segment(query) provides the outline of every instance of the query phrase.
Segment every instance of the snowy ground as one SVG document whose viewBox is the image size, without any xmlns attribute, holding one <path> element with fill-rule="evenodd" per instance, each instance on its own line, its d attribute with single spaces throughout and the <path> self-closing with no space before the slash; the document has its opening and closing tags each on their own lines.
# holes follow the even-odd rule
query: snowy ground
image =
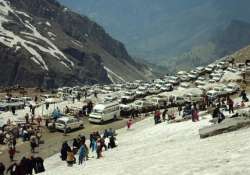
<svg viewBox="0 0 250 175">
<path fill-rule="evenodd" d="M 90 159 L 85 166 L 74 165 L 73 167 L 67 167 L 65 162 L 61 161 L 58 154 L 44 161 L 47 171 L 43 174 L 50 175 L 60 174 L 63 175 L 116 175 L 150 175 L 154 174 L 161 175 L 217 175 L 245 175 L 250 173 L 249 159 L 250 149 L 250 129 L 243 129 L 238 131 L 203 139 L 199 139 L 198 129 L 205 126 L 210 125 L 208 121 L 211 116 L 204 116 L 200 122 L 194 124 L 190 121 L 179 123 L 170 124 L 164 123 L 155 126 L 151 117 L 134 125 L 132 130 L 127 131 L 125 128 L 118 131 L 118 137 L 119 147 L 115 149 L 104 152 L 104 158 L 99 160 L 95 159 Z"/>
</svg>

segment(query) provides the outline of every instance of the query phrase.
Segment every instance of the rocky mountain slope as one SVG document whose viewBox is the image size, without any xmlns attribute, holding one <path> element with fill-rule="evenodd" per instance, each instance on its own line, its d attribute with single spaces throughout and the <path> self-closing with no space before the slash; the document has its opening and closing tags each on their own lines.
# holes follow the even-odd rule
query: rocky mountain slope
<svg viewBox="0 0 250 175">
<path fill-rule="evenodd" d="M 128 54 L 123 44 L 109 36 L 104 29 L 84 16 L 81 16 L 67 9 L 54 0 L 0 0 L 0 86 L 8 86 L 18 84 L 25 86 L 38 86 L 53 87 L 65 85 L 71 86 L 78 84 L 109 83 L 112 81 L 125 81 L 137 79 L 145 79 L 145 75 L 150 74 L 146 67 L 135 62 Z"/>
<path fill-rule="evenodd" d="M 159 0 L 155 1 L 149 0 L 82 0 L 75 1 L 69 0 L 59 0 L 63 3 L 82 14 L 86 14 L 96 21 L 103 25 L 107 31 L 122 41 L 127 45 L 129 52 L 137 57 L 143 58 L 155 64 L 167 67 L 167 70 L 172 70 L 177 65 L 181 67 L 189 67 L 194 64 L 196 58 L 189 54 L 199 51 L 198 57 L 202 54 L 203 59 L 201 63 L 213 61 L 213 58 L 220 57 L 222 53 L 225 53 L 225 48 L 232 47 L 224 45 L 222 48 L 216 47 L 219 43 L 214 43 L 214 37 L 230 25 L 233 20 L 250 22 L 250 10 L 249 12 L 250 1 L 244 0 L 206 0 L 208 1 L 192 0 L 187 1 L 179 0 Z M 236 41 L 234 37 L 234 41 L 241 46 L 246 43 L 241 43 L 241 37 Z M 216 54 L 212 53 L 215 46 L 216 48 Z M 183 57 L 187 58 L 188 54 L 188 60 L 183 61 Z"/>
</svg>

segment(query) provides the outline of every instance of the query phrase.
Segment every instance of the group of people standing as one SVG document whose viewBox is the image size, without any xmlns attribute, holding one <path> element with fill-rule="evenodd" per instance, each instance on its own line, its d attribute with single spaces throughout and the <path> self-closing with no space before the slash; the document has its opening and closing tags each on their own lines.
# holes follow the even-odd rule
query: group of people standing
<svg viewBox="0 0 250 175">
<path fill-rule="evenodd" d="M 77 163 L 80 165 L 85 164 L 86 161 L 90 158 L 94 158 L 93 152 L 94 154 L 95 152 L 97 160 L 98 159 L 102 157 L 103 157 L 102 152 L 105 150 L 112 149 L 116 147 L 117 145 L 115 134 L 115 132 L 111 129 L 104 131 L 103 135 L 102 135 L 98 132 L 94 132 L 90 134 L 89 139 L 89 146 L 87 146 L 85 136 L 83 136 L 79 135 L 79 137 L 74 139 L 71 147 L 68 143 L 69 142 L 65 142 L 62 144 L 61 151 L 61 156 L 60 156 L 62 161 L 66 161 L 68 166 L 72 166 Z M 76 157 L 78 154 L 78 162 Z"/>
</svg>

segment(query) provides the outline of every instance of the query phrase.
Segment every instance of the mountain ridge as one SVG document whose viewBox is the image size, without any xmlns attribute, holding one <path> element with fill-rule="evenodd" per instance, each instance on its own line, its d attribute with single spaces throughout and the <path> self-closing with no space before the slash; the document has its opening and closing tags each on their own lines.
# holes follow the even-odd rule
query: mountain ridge
<svg viewBox="0 0 250 175">
<path fill-rule="evenodd" d="M 176 0 L 177 1 L 165 0 L 152 1 L 148 0 L 130 0 L 126 1 L 116 0 L 81 0 L 77 1 L 65 0 L 59 0 L 63 3 L 78 12 L 87 15 L 92 19 L 99 22 L 110 33 L 120 40 L 124 42 L 127 47 L 129 52 L 136 57 L 142 58 L 154 64 L 162 64 L 161 60 L 171 61 L 180 55 L 191 52 L 193 48 L 199 47 L 205 45 L 211 41 L 216 33 L 224 29 L 233 20 L 238 20 L 248 22 L 250 22 L 250 12 L 248 8 L 250 5 L 250 1 L 244 0 L 234 1 L 236 0 L 212 0 L 206 1 L 192 0 L 188 1 Z M 168 68 L 170 66 L 164 65 Z"/>
<path fill-rule="evenodd" d="M 26 86 L 38 86 L 53 87 L 67 85 L 73 86 L 79 84 L 110 83 L 112 79 L 106 69 L 112 70 L 113 74 L 121 77 L 126 81 L 130 81 L 136 79 L 145 79 L 145 74 L 151 75 L 146 67 L 139 64 L 132 59 L 127 52 L 123 44 L 109 36 L 101 26 L 85 17 L 71 11 L 54 0 L 38 0 L 34 1 L 30 0 L 0 0 L 0 43 L 1 47 L 0 62 L 5 63 L 0 67 L 2 75 L 0 78 L 0 85 L 7 86 L 18 84 Z M 8 65 L 9 70 L 6 70 L 6 65 Z"/>
</svg>

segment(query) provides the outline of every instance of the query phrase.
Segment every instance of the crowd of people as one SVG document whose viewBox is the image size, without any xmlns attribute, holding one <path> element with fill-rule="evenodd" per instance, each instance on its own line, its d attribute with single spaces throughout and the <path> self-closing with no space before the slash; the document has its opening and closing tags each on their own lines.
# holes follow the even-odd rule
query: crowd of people
<svg viewBox="0 0 250 175">
<path fill-rule="evenodd" d="M 27 158 L 25 157 L 22 158 L 19 163 L 17 162 L 12 163 L 7 169 L 5 166 L 1 161 L 0 164 L 0 175 L 8 174 L 9 173 L 11 175 L 32 175 L 34 171 L 36 175 L 37 174 L 45 171 L 44 164 L 44 160 L 40 157 L 35 157 L 31 156 Z"/>
<path fill-rule="evenodd" d="M 94 132 L 90 134 L 89 139 L 89 145 L 86 144 L 86 137 L 83 135 L 79 135 L 78 138 L 73 139 L 73 142 L 71 147 L 68 142 L 64 142 L 62 145 L 60 153 L 62 154 L 60 156 L 62 161 L 66 161 L 68 166 L 72 166 L 77 163 L 80 165 L 85 164 L 88 159 L 91 158 L 95 158 L 94 154 L 96 154 L 96 158 L 98 159 L 102 157 L 104 157 L 103 156 L 102 152 L 117 147 L 116 136 L 116 134 L 114 130 L 110 129 L 109 130 L 105 130 L 102 135 L 98 132 Z M 76 158 L 78 155 L 78 159 Z"/>
<path fill-rule="evenodd" d="M 34 170 L 35 174 L 45 171 L 43 164 L 43 159 L 40 157 L 34 157 L 32 156 L 28 157 L 24 157 L 18 162 L 15 157 L 18 152 L 16 149 L 16 145 L 20 142 L 29 142 L 31 150 L 31 154 L 35 152 L 36 147 L 38 147 L 41 142 L 42 134 L 42 128 L 41 126 L 42 118 L 38 116 L 35 119 L 35 107 L 30 104 L 30 114 L 26 113 L 24 117 L 25 123 L 15 125 L 9 119 L 0 129 L 0 145 L 6 145 L 8 149 L 9 158 L 11 163 L 9 167 L 5 167 L 5 165 L 0 161 L 0 175 L 4 175 L 4 173 L 14 175 L 31 175 Z M 16 115 L 16 111 L 15 107 L 11 107 L 11 111 L 13 115 Z M 37 97 L 33 100 L 37 101 Z"/>
<path fill-rule="evenodd" d="M 245 102 L 248 102 L 249 100 L 245 91 L 246 90 L 242 90 L 240 94 L 241 99 L 241 103 L 237 103 L 229 96 L 219 97 L 214 99 L 210 99 L 205 97 L 203 101 L 197 104 L 197 103 L 186 102 L 184 105 L 178 105 L 176 111 L 176 108 L 164 108 L 162 112 L 160 110 L 156 109 L 154 113 L 154 124 L 158 124 L 162 122 L 174 120 L 178 116 L 184 119 L 190 119 L 194 122 L 200 121 L 199 120 L 200 116 L 199 115 L 199 111 L 203 111 L 209 108 L 214 108 L 212 115 L 213 118 L 216 118 L 218 123 L 221 123 L 225 118 L 223 111 L 228 111 L 230 115 L 231 114 L 234 115 L 235 113 L 234 109 L 240 107 L 245 107 Z"/>
</svg>

